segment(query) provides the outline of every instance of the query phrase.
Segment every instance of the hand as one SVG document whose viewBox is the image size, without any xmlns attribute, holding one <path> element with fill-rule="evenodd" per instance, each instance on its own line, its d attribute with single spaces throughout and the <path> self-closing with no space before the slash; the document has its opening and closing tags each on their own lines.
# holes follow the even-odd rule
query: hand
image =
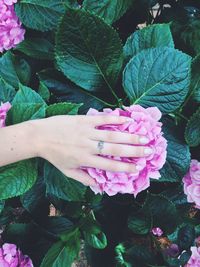
<svg viewBox="0 0 200 267">
<path fill-rule="evenodd" d="M 144 137 L 140 137 L 133 134 L 94 129 L 95 127 L 105 124 L 121 124 L 127 122 L 131 118 L 112 116 L 99 116 L 66 115 L 62 116 L 56 116 L 45 119 L 37 120 L 37 143 L 39 146 L 38 155 L 52 163 L 56 167 L 67 176 L 79 181 L 86 185 L 95 185 L 95 183 L 91 177 L 83 171 L 78 168 L 83 167 L 93 167 L 109 171 L 124 172 L 131 172 L 133 173 L 137 171 L 136 166 L 132 164 L 116 161 L 98 156 L 99 152 L 98 143 L 100 140 L 105 142 L 101 154 L 108 155 L 126 157 L 143 157 L 152 152 L 149 148 L 145 148 L 143 145 L 149 141 Z M 130 146 L 130 144 L 140 144 L 140 146 Z"/>
</svg>

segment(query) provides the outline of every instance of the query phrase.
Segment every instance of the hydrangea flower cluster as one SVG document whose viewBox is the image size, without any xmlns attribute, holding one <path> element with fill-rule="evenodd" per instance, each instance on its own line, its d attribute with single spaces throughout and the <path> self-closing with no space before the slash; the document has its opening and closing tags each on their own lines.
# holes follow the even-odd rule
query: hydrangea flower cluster
<svg viewBox="0 0 200 267">
<path fill-rule="evenodd" d="M 161 228 L 157 227 L 154 228 L 153 227 L 151 231 L 154 236 L 158 236 L 159 237 L 163 235 L 163 232 Z"/>
<path fill-rule="evenodd" d="M 188 262 L 185 266 L 186 267 L 199 267 L 200 265 L 200 246 L 199 248 L 195 247 L 191 247 L 191 250 L 192 254 Z"/>
<path fill-rule="evenodd" d="M 7 113 L 11 107 L 11 104 L 9 102 L 5 102 L 7 103 L 1 104 L 0 109 L 0 128 L 4 127 L 5 126 L 5 122 Z"/>
<path fill-rule="evenodd" d="M 196 208 L 200 209 L 200 162 L 199 162 L 196 160 L 192 160 L 190 166 L 190 168 L 188 172 L 183 179 L 184 187 L 184 192 L 187 196 L 187 201 L 190 203 L 194 203 L 196 204 Z"/>
<path fill-rule="evenodd" d="M 1 54 L 4 50 L 8 50 L 14 47 L 21 42 L 24 38 L 25 30 L 21 27 L 21 23 L 16 15 L 15 11 L 14 10 L 14 4 L 18 1 L 16 0 L 0 0 L 0 52 Z"/>
<path fill-rule="evenodd" d="M 148 138 L 149 142 L 146 146 L 150 148 L 154 151 L 151 155 L 140 158 L 117 157 L 104 155 L 100 155 L 114 160 L 136 164 L 138 170 L 137 173 L 133 173 L 111 172 L 89 167 L 83 169 L 95 180 L 97 185 L 90 188 L 96 193 L 101 193 L 106 192 L 110 197 L 118 193 L 127 193 L 132 194 L 136 197 L 138 193 L 144 190 L 150 186 L 150 178 L 159 179 L 160 175 L 159 171 L 163 166 L 166 160 L 166 154 L 167 142 L 163 135 L 161 127 L 163 123 L 159 122 L 162 113 L 156 107 L 144 108 L 139 105 L 133 105 L 122 109 L 118 108 L 114 110 L 108 109 L 104 109 L 102 113 L 94 109 L 90 109 L 87 114 L 90 115 L 102 115 L 125 116 L 133 119 L 132 121 L 119 125 L 103 125 L 98 127 L 98 129 L 105 130 L 125 132 L 142 136 Z"/>
<path fill-rule="evenodd" d="M 0 266 L 3 267 L 19 267 L 17 266 L 24 267 L 33 267 L 33 264 L 31 260 L 28 256 L 22 254 L 22 252 L 18 249 L 17 249 L 16 245 L 7 243 L 5 243 L 0 249 Z"/>
</svg>

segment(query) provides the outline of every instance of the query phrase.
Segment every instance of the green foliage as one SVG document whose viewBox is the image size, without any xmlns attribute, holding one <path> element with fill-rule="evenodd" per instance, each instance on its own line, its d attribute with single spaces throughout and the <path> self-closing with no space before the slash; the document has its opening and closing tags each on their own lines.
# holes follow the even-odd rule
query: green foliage
<svg viewBox="0 0 200 267">
<path fill-rule="evenodd" d="M 102 20 L 96 16 L 85 11 L 68 9 L 63 17 L 58 30 L 56 38 L 56 59 L 58 67 L 70 80 L 88 91 L 99 91 L 102 87 L 107 87 L 112 90 L 115 85 L 122 66 L 122 47 L 120 39 L 114 29 L 109 26 Z"/>
<path fill-rule="evenodd" d="M 161 176 L 158 180 L 152 179 L 150 187 L 135 198 L 131 195 L 119 195 L 111 197 L 94 193 L 80 183 L 66 176 L 49 162 L 40 158 L 27 160 L 5 166 L 0 168 L 0 228 L 4 230 L 1 236 L 2 242 L 15 243 L 33 260 L 34 267 L 70 267 L 79 254 L 80 247 L 85 246 L 89 266 L 95 267 L 178 267 L 186 265 L 191 255 L 190 247 L 195 245 L 195 238 L 200 235 L 199 218 L 199 210 L 194 207 L 194 203 L 188 203 L 187 197 L 184 193 L 182 179 L 189 169 L 191 158 L 200 160 L 199 148 L 200 144 L 200 71 L 199 26 L 200 4 L 192 2 L 189 7 L 186 1 L 158 1 L 160 5 L 158 12 L 151 13 L 157 1 L 107 0 L 98 1 L 90 0 L 19 0 L 15 6 L 16 13 L 26 31 L 25 40 L 12 51 L 4 51 L 0 58 L 0 102 L 11 102 L 12 107 L 7 116 L 6 126 L 30 120 L 47 118 L 52 116 L 86 114 L 90 107 L 97 109 L 122 107 L 137 104 L 146 107 L 157 107 L 161 110 L 164 136 L 168 141 L 166 163 L 160 172 Z M 180 248 L 176 255 L 170 255 L 169 244 L 176 244 Z M 155 236 L 151 230 L 155 227 L 160 227 L 163 231 L 162 237 Z M 143 29 L 138 30 L 144 22 L 148 25 Z"/>
<path fill-rule="evenodd" d="M 187 126 L 185 130 L 185 138 L 189 146 L 190 146 L 194 147 L 199 145 L 200 143 L 200 108 L 198 108 L 198 109 L 192 116 L 188 122 Z"/>
<path fill-rule="evenodd" d="M 53 44 L 48 41 L 47 39 L 41 38 L 28 38 L 18 45 L 16 49 L 31 57 L 38 59 L 51 60 L 55 59 L 54 58 L 54 48 Z"/>
<path fill-rule="evenodd" d="M 139 104 L 145 107 L 157 106 L 163 113 L 167 113 L 175 111 L 183 102 L 188 92 L 190 77 L 189 73 L 191 60 L 189 56 L 181 52 L 171 48 L 165 48 L 159 47 L 142 51 L 132 58 L 125 68 L 123 76 L 123 84 L 125 91 L 129 98 L 131 104 Z"/>
<path fill-rule="evenodd" d="M 156 24 L 144 28 L 135 32 L 128 38 L 124 47 L 124 54 L 126 58 L 130 58 L 134 56 L 140 52 L 145 49 L 151 48 L 164 47 L 170 47 L 174 48 L 174 44 L 172 36 L 170 29 L 170 25 L 168 24 Z"/>
<path fill-rule="evenodd" d="M 31 76 L 31 72 L 29 64 L 22 58 L 18 57 L 14 55 L 9 51 L 3 55 L 0 59 L 0 77 L 4 79 L 5 83 L 6 82 L 15 88 L 18 88 L 18 84 L 21 83 L 26 85 L 29 83 Z"/>
<path fill-rule="evenodd" d="M 112 0 L 114 1 L 106 0 L 101 1 L 89 0 L 85 0 L 83 3 L 83 7 L 87 10 L 99 16 L 105 20 L 108 24 L 111 24 L 117 20 L 133 5 L 133 1 L 131 0 Z"/>
<path fill-rule="evenodd" d="M 50 30 L 55 29 L 60 18 L 64 13 L 66 9 L 66 5 L 68 2 L 68 0 L 42 0 L 44 1 L 36 0 L 21 0 L 16 6 L 15 10 L 16 10 L 17 15 L 23 23 L 25 25 L 29 28 L 41 31 L 46 31 Z"/>
</svg>

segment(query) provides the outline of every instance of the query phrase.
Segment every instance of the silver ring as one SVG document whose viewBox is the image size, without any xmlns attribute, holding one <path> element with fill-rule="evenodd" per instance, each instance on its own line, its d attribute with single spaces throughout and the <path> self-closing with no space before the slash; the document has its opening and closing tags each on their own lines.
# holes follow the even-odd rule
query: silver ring
<svg viewBox="0 0 200 267">
<path fill-rule="evenodd" d="M 99 149 L 99 154 L 101 154 L 104 147 L 104 141 L 99 141 L 97 145 L 98 151 Z"/>
</svg>

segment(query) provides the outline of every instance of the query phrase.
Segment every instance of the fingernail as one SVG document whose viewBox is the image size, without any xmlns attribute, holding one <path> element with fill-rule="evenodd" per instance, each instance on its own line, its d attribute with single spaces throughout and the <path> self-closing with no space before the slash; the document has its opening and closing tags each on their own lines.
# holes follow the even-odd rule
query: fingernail
<svg viewBox="0 0 200 267">
<path fill-rule="evenodd" d="M 145 148 L 144 150 L 144 154 L 147 155 L 149 155 L 153 153 L 153 149 L 149 148 Z"/>
<path fill-rule="evenodd" d="M 140 137 L 139 141 L 141 145 L 142 144 L 148 144 L 150 140 L 146 137 Z"/>
<path fill-rule="evenodd" d="M 131 122 L 135 120 L 132 118 L 127 118 L 126 121 L 129 122 Z"/>
</svg>

